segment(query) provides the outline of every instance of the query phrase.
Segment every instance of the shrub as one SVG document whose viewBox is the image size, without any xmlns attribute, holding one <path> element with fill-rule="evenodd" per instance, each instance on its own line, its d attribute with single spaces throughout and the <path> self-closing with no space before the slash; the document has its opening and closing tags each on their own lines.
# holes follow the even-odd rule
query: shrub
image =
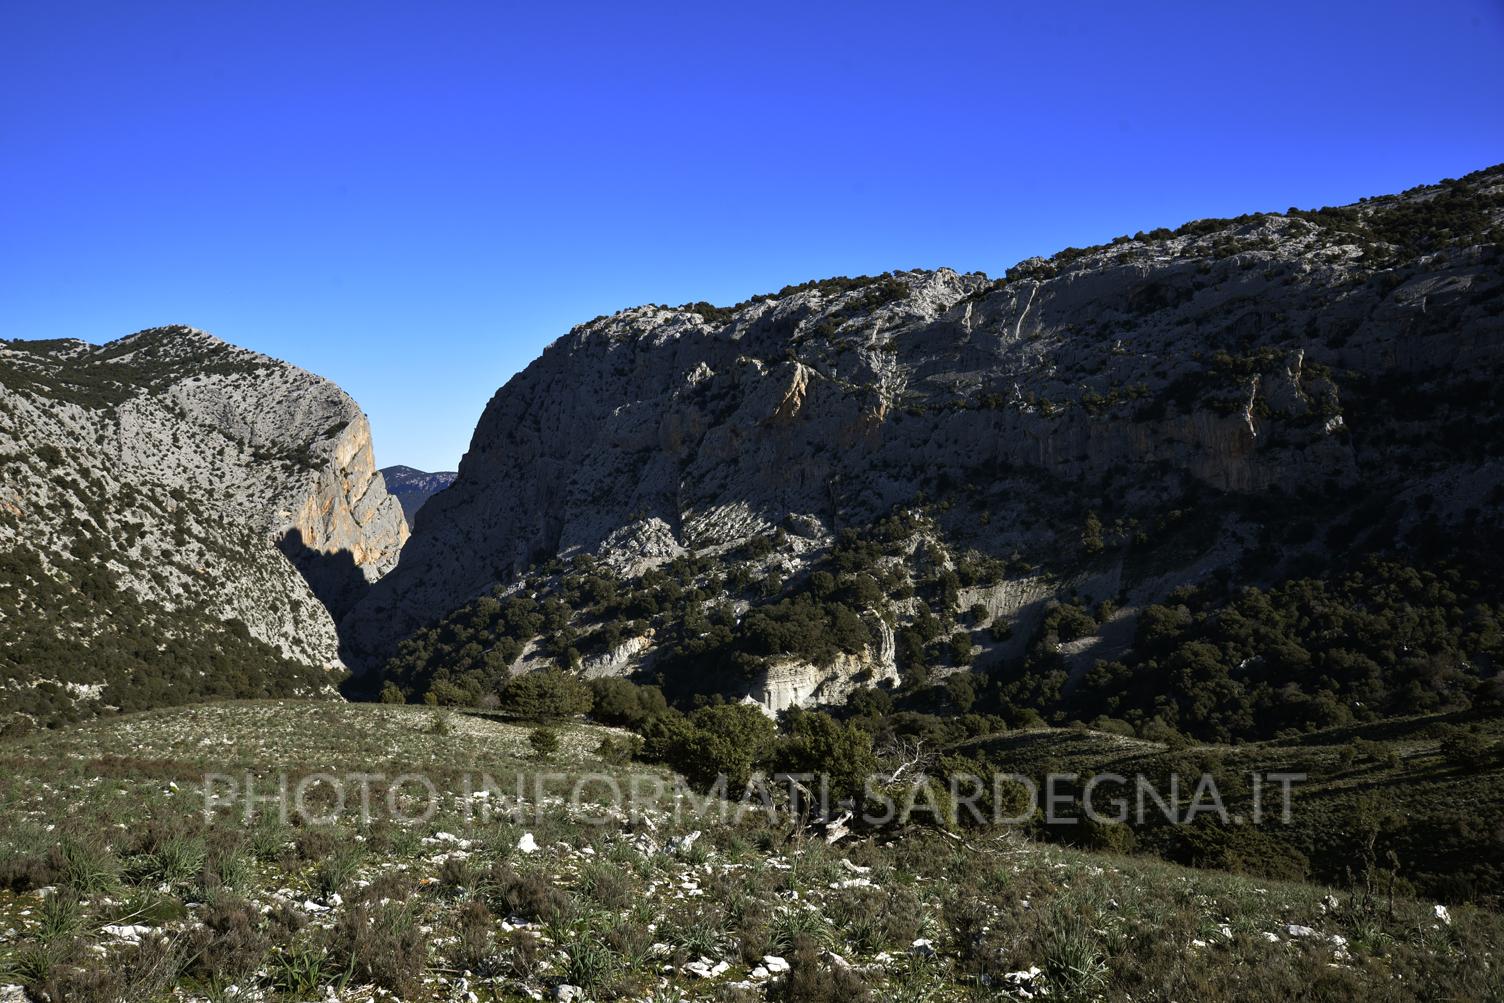
<svg viewBox="0 0 1504 1003">
<path fill-rule="evenodd" d="M 404 900 L 358 901 L 342 916 L 333 933 L 337 956 L 349 958 L 351 969 L 355 978 L 391 992 L 401 998 L 415 998 L 422 986 L 422 976 L 427 960 L 427 937 L 419 923 L 418 899 Z"/>
<path fill-rule="evenodd" d="M 650 760 L 666 763 L 685 775 L 695 785 L 708 789 L 723 775 L 728 779 L 728 791 L 739 792 L 750 780 L 753 770 L 763 765 L 772 749 L 777 734 L 773 723 L 755 706 L 743 703 L 710 705 L 699 709 L 687 718 L 673 710 L 650 718 L 643 724 L 644 756 Z"/>
<path fill-rule="evenodd" d="M 1089 512 L 1086 517 L 1081 536 L 1083 551 L 1088 555 L 1100 554 L 1104 550 L 1103 527 L 1101 521 L 1095 512 Z"/>
<path fill-rule="evenodd" d="M 1304 880 L 1310 868 L 1308 859 L 1301 852 L 1250 826 L 1225 826 L 1215 823 L 1197 823 L 1178 827 L 1169 854 L 1171 858 L 1193 866 L 1214 868 L 1278 879 L 1297 881 Z"/>
<path fill-rule="evenodd" d="M 218 984 L 232 983 L 257 971 L 266 959 L 271 947 L 270 940 L 263 929 L 262 916 L 258 909 L 241 899 L 221 897 L 210 902 L 200 916 L 202 924 L 188 935 L 189 972 L 201 980 Z"/>
<path fill-rule="evenodd" d="M 493 932 L 494 919 L 484 903 L 472 898 L 461 906 L 455 920 L 455 937 L 450 956 L 457 969 L 473 972 L 483 977 L 496 975 L 493 963 L 496 955 Z"/>
<path fill-rule="evenodd" d="M 1045 634 L 1053 633 L 1062 644 L 1094 634 L 1098 625 L 1089 612 L 1079 606 L 1068 604 L 1062 604 L 1051 609 L 1042 621 Z"/>
<path fill-rule="evenodd" d="M 1458 768 L 1475 770 L 1489 768 L 1495 757 L 1493 746 L 1485 737 L 1474 732 L 1459 730 L 1443 738 L 1440 743 L 1440 753 L 1447 763 Z"/>
<path fill-rule="evenodd" d="M 626 679 L 618 678 L 602 678 L 590 681 L 589 685 L 593 698 L 592 717 L 599 722 L 637 729 L 646 719 L 667 710 L 667 705 L 662 693 L 657 687 L 637 685 Z"/>
<path fill-rule="evenodd" d="M 608 735 L 603 737 L 596 750 L 596 755 L 601 761 L 617 765 L 625 765 L 643 754 L 644 744 L 643 740 L 635 735 L 614 736 Z"/>
<path fill-rule="evenodd" d="M 685 716 L 677 710 L 669 709 L 644 721 L 640 729 L 643 742 L 643 756 L 650 762 L 672 763 L 678 762 L 694 735 L 694 729 Z"/>
<path fill-rule="evenodd" d="M 721 774 L 728 778 L 728 791 L 736 792 L 749 782 L 753 769 L 764 762 L 772 748 L 776 735 L 775 725 L 756 706 L 743 703 L 708 706 L 695 711 L 688 719 L 693 731 L 687 746 L 680 750 L 682 758 L 674 766 L 696 783 L 712 785 Z"/>
<path fill-rule="evenodd" d="M 966 671 L 952 673 L 946 680 L 945 687 L 948 699 L 955 708 L 963 714 L 969 711 L 975 703 L 977 698 L 976 683 L 971 673 Z"/>
<path fill-rule="evenodd" d="M 787 976 L 780 982 L 769 987 L 768 998 L 793 1003 L 849 1003 L 871 999 L 871 993 L 861 976 L 854 969 L 826 962 L 822 956 L 820 943 L 812 938 L 800 937 L 794 943 L 788 959 L 791 967 Z"/>
<path fill-rule="evenodd" d="M 548 759 L 558 752 L 560 745 L 560 740 L 556 731 L 546 728 L 536 728 L 529 735 L 529 743 L 535 756 L 540 759 Z"/>
<path fill-rule="evenodd" d="M 570 900 L 567 894 L 554 886 L 547 876 L 536 872 L 520 873 L 508 865 L 499 863 L 493 866 L 486 882 L 486 896 L 488 904 L 496 914 L 506 917 L 516 916 L 528 921 L 549 921 L 569 906 Z"/>
<path fill-rule="evenodd" d="M 970 665 L 973 659 L 973 644 L 970 634 L 964 630 L 954 632 L 948 640 L 948 652 L 950 660 L 953 665 L 964 667 Z"/>
</svg>

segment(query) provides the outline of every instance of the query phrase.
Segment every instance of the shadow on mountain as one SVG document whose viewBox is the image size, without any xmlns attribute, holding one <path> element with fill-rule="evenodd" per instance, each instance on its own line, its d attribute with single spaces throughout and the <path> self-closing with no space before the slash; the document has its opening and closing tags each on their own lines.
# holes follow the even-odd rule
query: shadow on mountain
<svg viewBox="0 0 1504 1003">
<path fill-rule="evenodd" d="M 280 538 L 278 547 L 305 579 L 316 597 L 325 605 L 337 625 L 345 615 L 369 591 L 370 585 L 349 550 L 326 552 L 307 546 L 299 530 L 293 529 Z M 345 639 L 340 637 L 342 648 Z"/>
</svg>

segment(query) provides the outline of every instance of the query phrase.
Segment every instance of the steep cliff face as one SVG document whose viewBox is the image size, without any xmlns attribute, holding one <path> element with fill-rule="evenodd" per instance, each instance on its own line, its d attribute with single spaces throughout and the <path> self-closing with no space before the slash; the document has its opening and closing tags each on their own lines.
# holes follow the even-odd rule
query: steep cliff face
<svg viewBox="0 0 1504 1003">
<path fill-rule="evenodd" d="M 775 529 L 809 542 L 780 572 L 798 577 L 840 532 L 905 508 L 933 516 L 941 549 L 1028 557 L 1059 582 L 1088 582 L 1104 596 L 1133 591 L 1132 573 L 1092 570 L 1080 544 L 1088 511 L 1108 516 L 1107 551 L 1188 498 L 1228 519 L 1218 539 L 1247 532 L 1246 547 L 1223 548 L 1221 567 L 1252 546 L 1259 527 L 1236 522 L 1257 499 L 1395 491 L 1447 499 L 1427 518 L 1456 519 L 1491 481 L 1476 474 L 1471 446 L 1425 438 L 1461 421 L 1475 434 L 1493 420 L 1494 402 L 1477 388 L 1498 377 L 1503 359 L 1499 234 L 1504 174 L 1494 171 L 1341 209 L 1201 222 L 1019 264 L 1002 280 L 944 270 L 810 283 L 736 306 L 639 307 L 577 327 L 496 393 L 481 418 L 454 485 L 432 500 L 397 572 L 379 584 L 346 622 L 366 665 L 380 664 L 400 638 L 497 586 L 505 593 L 537 562 L 590 554 L 612 574 L 628 578 L 675 558 L 714 556 Z M 1186 554 L 1185 574 L 1209 572 L 1204 554 Z M 1178 578 L 1162 571 L 1143 580 L 1168 589 Z M 1042 598 L 992 613 L 1038 612 Z M 651 663 L 646 647 L 631 665 Z"/>
<path fill-rule="evenodd" d="M 132 684 L 103 654 L 64 671 L 60 653 L 37 650 L 33 635 L 52 630 L 61 643 L 118 651 L 121 639 L 108 643 L 114 606 L 130 605 L 161 647 L 197 632 L 223 638 L 243 662 L 261 665 L 267 657 L 322 670 L 341 664 L 333 617 L 394 565 L 407 533 L 397 502 L 386 494 L 372 456 L 369 426 L 353 400 L 324 379 L 185 327 L 149 330 L 99 347 L 75 342 L 0 342 L 0 535 L 10 552 L 3 605 L 9 650 L 5 668 L 10 694 L 36 690 L 38 680 L 98 687 L 109 677 L 123 694 Z M 61 596 L 77 592 L 78 619 L 58 610 L 12 616 L 36 598 L 26 588 L 40 573 Z M 276 688 L 273 670 L 258 668 L 253 690 Z"/>
</svg>

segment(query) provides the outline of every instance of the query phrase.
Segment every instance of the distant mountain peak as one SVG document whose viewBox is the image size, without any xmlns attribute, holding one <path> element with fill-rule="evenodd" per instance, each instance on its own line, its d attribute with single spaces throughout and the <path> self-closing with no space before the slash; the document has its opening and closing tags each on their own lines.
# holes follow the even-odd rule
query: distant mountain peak
<svg viewBox="0 0 1504 1003">
<path fill-rule="evenodd" d="M 388 492 L 396 497 L 401 504 L 408 527 L 412 526 L 418 512 L 430 497 L 452 484 L 458 475 L 455 471 L 428 472 L 404 465 L 393 465 L 380 469 Z"/>
</svg>

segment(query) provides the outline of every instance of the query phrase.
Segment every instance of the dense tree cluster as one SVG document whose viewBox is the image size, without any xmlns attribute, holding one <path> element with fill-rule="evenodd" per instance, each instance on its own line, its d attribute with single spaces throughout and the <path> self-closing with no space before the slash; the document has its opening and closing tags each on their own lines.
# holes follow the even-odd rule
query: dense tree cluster
<svg viewBox="0 0 1504 1003">
<path fill-rule="evenodd" d="M 539 566 L 521 592 L 481 596 L 404 640 L 382 671 L 383 694 L 447 704 L 476 704 L 499 691 L 528 647 L 563 669 L 576 669 L 584 658 L 604 655 L 626 640 L 653 630 L 658 654 L 654 669 L 675 699 L 740 684 L 773 659 L 792 658 L 825 665 L 842 654 L 858 654 L 874 643 L 874 618 L 884 612 L 900 584 L 874 567 L 908 528 L 908 519 L 894 516 L 861 533 L 843 532 L 824 568 L 789 582 L 750 573 L 747 564 L 776 550 L 775 536 L 753 538 L 729 562 L 685 556 L 626 581 L 603 572 L 588 558 Z M 960 583 L 994 571 L 973 560 L 943 574 L 936 585 L 953 603 Z M 732 599 L 748 601 L 752 607 L 738 617 Z"/>
<path fill-rule="evenodd" d="M 1182 604 L 1152 606 L 1143 613 L 1132 654 L 1124 660 L 1098 664 L 1062 704 L 1073 716 L 1086 720 L 1100 716 L 1123 719 L 1141 728 L 1153 721 L 1207 741 L 1265 737 L 1390 716 L 1469 705 L 1485 679 L 1497 672 L 1504 652 L 1504 611 L 1483 583 L 1452 569 L 1421 570 L 1403 563 L 1374 559 L 1355 572 L 1333 579 L 1302 578 L 1269 590 L 1246 588 L 1223 604 L 1189 595 Z"/>
<path fill-rule="evenodd" d="M 570 608 L 557 598 L 535 599 L 524 594 L 500 599 L 486 595 L 462 607 L 438 623 L 414 633 L 400 644 L 396 654 L 388 663 L 382 675 L 407 697 L 420 698 L 432 692 L 440 703 L 473 704 L 498 691 L 507 678 L 512 665 L 529 641 L 548 631 L 556 635 L 569 628 Z"/>
</svg>

